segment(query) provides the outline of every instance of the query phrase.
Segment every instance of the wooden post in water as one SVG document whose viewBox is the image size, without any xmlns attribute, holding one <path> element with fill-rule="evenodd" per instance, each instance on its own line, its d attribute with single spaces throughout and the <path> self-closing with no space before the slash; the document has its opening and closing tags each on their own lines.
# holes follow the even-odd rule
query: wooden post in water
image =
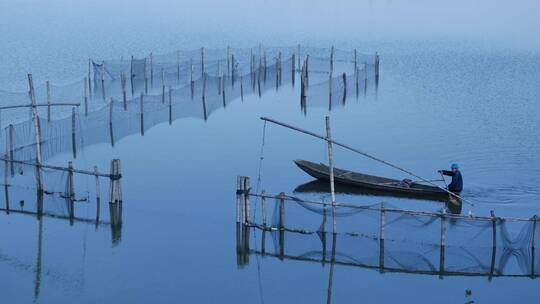
<svg viewBox="0 0 540 304">
<path fill-rule="evenodd" d="M 190 71 L 191 71 L 190 75 L 191 93 L 191 97 L 193 100 L 194 94 L 195 84 L 194 75 L 195 71 L 194 68 L 193 59 L 190 59 Z"/>
<path fill-rule="evenodd" d="M 379 271 L 382 273 L 384 270 L 384 251 L 385 231 L 385 212 L 384 203 L 381 203 L 380 214 L 380 222 L 379 249 Z"/>
<path fill-rule="evenodd" d="M 357 51 L 355 47 L 354 52 L 354 67 L 355 73 L 356 73 L 358 69 L 357 56 Z"/>
<path fill-rule="evenodd" d="M 69 209 L 69 215 L 71 222 L 74 218 L 74 200 L 75 202 L 74 178 L 73 165 L 72 161 L 68 161 L 68 191 Z"/>
<path fill-rule="evenodd" d="M 85 117 L 89 116 L 88 115 L 88 102 L 87 85 L 87 81 L 89 81 L 85 76 L 84 81 L 84 109 Z"/>
<path fill-rule="evenodd" d="M 73 107 L 72 110 L 71 120 L 72 134 L 71 138 L 72 140 L 72 148 L 73 158 L 76 159 L 77 155 L 76 136 L 76 114 L 75 107 Z"/>
<path fill-rule="evenodd" d="M 173 88 L 169 87 L 168 101 L 169 119 L 169 125 L 173 124 L 172 123 L 172 93 L 172 89 Z"/>
<path fill-rule="evenodd" d="M 130 67 L 130 78 L 131 92 L 131 96 L 134 97 L 134 87 L 133 80 L 134 76 L 133 71 L 133 56 L 131 56 Z"/>
<path fill-rule="evenodd" d="M 178 85 L 180 82 L 180 51 L 177 51 L 177 71 L 176 84 Z"/>
<path fill-rule="evenodd" d="M 109 203 L 114 204 L 123 202 L 122 201 L 121 176 L 120 164 L 120 160 L 118 159 L 114 159 L 112 160 L 111 161 L 111 171 L 110 186 L 109 199 Z"/>
<path fill-rule="evenodd" d="M 267 73 L 267 61 L 266 50 L 264 50 L 263 55 L 263 66 L 264 70 L 263 73 L 263 81 L 266 85 Z"/>
<path fill-rule="evenodd" d="M 141 92 L 140 99 L 140 131 L 142 136 L 144 136 L 144 96 Z"/>
<path fill-rule="evenodd" d="M 43 191 L 43 186 L 41 168 L 41 137 L 39 123 L 39 117 L 37 111 L 37 106 L 35 95 L 34 87 L 32 78 L 32 74 L 28 74 L 29 90 L 29 95 L 31 100 L 32 108 L 32 115 L 34 123 L 35 151 L 36 154 L 35 159 L 35 172 L 37 184 L 37 191 L 39 196 Z"/>
<path fill-rule="evenodd" d="M 227 74 L 229 76 L 231 76 L 230 58 L 230 48 L 231 47 L 227 46 Z"/>
<path fill-rule="evenodd" d="M 439 277 L 442 278 L 444 274 L 445 270 L 444 271 L 445 257 L 446 235 L 446 227 L 445 223 L 446 209 L 442 207 L 440 215 L 441 222 L 440 235 L 440 258 L 439 273 Z"/>
<path fill-rule="evenodd" d="M 123 105 L 124 111 L 127 111 L 127 100 L 126 83 L 126 78 L 124 73 L 122 73 L 121 76 L 122 93 L 123 101 Z"/>
<path fill-rule="evenodd" d="M 284 247 L 285 239 L 284 241 L 285 229 L 285 206 L 284 202 L 285 198 L 285 194 L 286 193 L 282 192 L 279 195 L 280 202 L 279 209 L 279 242 L 280 254 L 280 258 L 283 259 L 285 250 Z"/>
<path fill-rule="evenodd" d="M 243 177 L 241 176 L 237 176 L 237 182 L 236 201 L 236 224 L 240 223 L 241 219 L 242 210 L 242 206 L 243 186 Z"/>
<path fill-rule="evenodd" d="M 165 73 L 163 68 L 161 68 L 161 83 L 164 88 L 165 86 Z"/>
<path fill-rule="evenodd" d="M 244 192 L 243 190 L 244 208 L 244 223 L 245 225 L 249 225 L 250 221 L 249 217 L 250 215 L 250 203 L 249 199 L 250 183 L 249 177 L 244 177 L 243 180 L 243 186 Z"/>
<path fill-rule="evenodd" d="M 296 73 L 295 68 L 296 62 L 295 58 L 295 54 L 293 52 L 292 57 L 292 65 L 291 70 L 292 84 L 293 88 L 295 85 L 295 75 Z"/>
<path fill-rule="evenodd" d="M 111 98 L 109 106 L 109 129 L 111 146 L 114 147 L 114 138 L 113 119 L 113 114 L 114 100 L 111 96 Z"/>
<path fill-rule="evenodd" d="M 218 60 L 217 73 L 218 79 L 218 83 L 217 90 L 219 96 L 221 93 L 221 85 L 222 81 L 221 72 L 221 62 L 222 61 Z"/>
<path fill-rule="evenodd" d="M 92 93 L 91 76 L 91 69 L 92 61 L 90 58 L 88 61 L 88 76 L 87 74 L 88 80 L 88 89 L 89 97 L 92 98 Z"/>
<path fill-rule="evenodd" d="M 234 89 L 235 79 L 236 71 L 235 58 L 233 53 L 231 56 L 231 84 Z"/>
<path fill-rule="evenodd" d="M 102 61 L 101 70 L 101 84 L 102 94 L 102 98 L 104 102 L 106 101 L 106 97 L 104 81 L 105 69 L 105 63 L 106 62 Z"/>
<path fill-rule="evenodd" d="M 144 60 L 144 73 L 145 89 L 145 94 L 148 95 L 148 78 L 147 73 L 146 58 Z"/>
<path fill-rule="evenodd" d="M 240 73 L 240 89 L 241 99 L 242 103 L 244 101 L 243 86 L 243 76 L 241 72 Z"/>
<path fill-rule="evenodd" d="M 151 52 L 149 57 L 150 59 L 150 87 L 153 88 L 153 53 Z"/>
<path fill-rule="evenodd" d="M 162 104 L 165 104 L 165 97 L 166 89 L 165 91 L 165 86 L 163 83 L 162 88 L 162 95 L 161 93 L 162 97 L 161 95 L 162 99 L 161 97 Z"/>
<path fill-rule="evenodd" d="M 359 72 L 358 68 L 356 68 L 355 73 L 355 87 L 356 97 L 358 100 L 359 94 Z"/>
<path fill-rule="evenodd" d="M 345 105 L 346 100 L 347 96 L 347 79 L 345 71 L 342 75 L 343 85 L 343 96 L 342 103 Z"/>
<path fill-rule="evenodd" d="M 14 157 L 14 147 L 13 136 L 14 128 L 12 124 L 10 124 L 8 128 L 9 150 L 9 158 L 11 161 L 9 166 L 10 166 L 11 177 L 15 176 L 14 175 L 14 161 L 13 163 Z"/>
<path fill-rule="evenodd" d="M 96 222 L 99 222 L 100 214 L 100 196 L 101 194 L 100 185 L 98 173 L 98 167 L 96 166 L 94 166 L 94 172 L 96 180 L 96 207 Z"/>
<path fill-rule="evenodd" d="M 206 122 L 207 118 L 206 99 L 205 91 L 206 87 L 206 74 L 203 74 L 202 81 L 202 99 L 203 111 L 204 119 Z"/>
<path fill-rule="evenodd" d="M 333 212 L 332 210 L 333 226 L 333 233 L 337 233 L 336 228 L 336 198 L 335 193 L 334 176 L 333 155 L 332 138 L 331 136 L 330 117 L 326 115 L 326 134 L 327 134 L 326 138 L 328 146 L 329 169 L 330 171 L 330 183 L 332 202 Z"/>
<path fill-rule="evenodd" d="M 47 120 L 50 124 L 51 118 L 51 92 L 50 83 L 47 79 L 46 83 L 47 99 Z"/>
<path fill-rule="evenodd" d="M 254 90 L 255 86 L 253 78 L 253 69 L 254 71 L 253 62 L 253 51 L 251 47 L 250 49 L 250 62 L 249 60 L 250 66 L 250 73 L 249 71 L 250 77 L 250 83 L 252 88 L 253 88 Z"/>
<path fill-rule="evenodd" d="M 375 58 L 375 70 L 376 82 L 378 82 L 379 76 L 380 74 L 379 73 L 380 59 L 378 53 L 376 53 Z"/>
<path fill-rule="evenodd" d="M 205 75 L 205 71 L 204 54 L 204 48 L 201 48 L 201 79 L 203 79 Z"/>
<path fill-rule="evenodd" d="M 262 208 L 261 206 L 262 212 L 262 223 L 263 229 L 266 229 L 267 225 L 266 205 L 266 201 L 265 192 L 263 189 L 261 193 L 262 195 L 261 202 Z"/>
<path fill-rule="evenodd" d="M 278 68 L 279 74 L 278 72 L 279 86 L 283 85 L 282 84 L 282 54 L 280 51 L 278 54 Z"/>
<path fill-rule="evenodd" d="M 4 163 L 4 192 L 5 204 L 6 214 L 9 214 L 9 179 L 8 181 L 9 175 L 9 164 L 8 160 L 9 156 L 8 157 L 7 145 L 6 148 L 6 159 Z"/>
</svg>

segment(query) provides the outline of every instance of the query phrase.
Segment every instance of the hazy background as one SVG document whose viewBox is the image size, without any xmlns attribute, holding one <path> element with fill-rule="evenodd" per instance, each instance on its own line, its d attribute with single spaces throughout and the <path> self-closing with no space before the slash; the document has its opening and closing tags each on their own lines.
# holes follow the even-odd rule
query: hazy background
<svg viewBox="0 0 540 304">
<path fill-rule="evenodd" d="M 180 1 L 161 0 L 151 1 L 78 1 L 56 0 L 47 1 L 1 0 L 0 5 L 0 88 L 25 89 L 25 73 L 31 71 L 40 79 L 68 81 L 73 77 L 82 75 L 87 58 L 115 58 L 119 56 L 145 55 L 152 51 L 161 52 L 184 48 L 223 46 L 228 44 L 236 46 L 251 46 L 261 43 L 271 45 L 289 45 L 298 43 L 366 46 L 364 51 L 391 49 L 393 43 L 424 43 L 428 46 L 438 41 L 459 45 L 465 44 L 488 48 L 507 48 L 537 51 L 540 47 L 537 30 L 540 26 L 540 1 L 531 0 L 513 1 L 441 1 L 437 0 L 369 1 L 331 1 L 309 0 L 286 1 L 282 0 Z"/>
</svg>

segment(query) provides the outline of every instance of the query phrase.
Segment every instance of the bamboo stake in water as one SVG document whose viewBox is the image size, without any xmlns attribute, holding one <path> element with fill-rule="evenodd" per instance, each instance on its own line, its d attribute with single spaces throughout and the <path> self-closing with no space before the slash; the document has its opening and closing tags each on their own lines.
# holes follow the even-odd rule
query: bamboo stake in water
<svg viewBox="0 0 540 304">
<path fill-rule="evenodd" d="M 89 97 L 92 98 L 92 93 L 91 76 L 91 65 L 92 60 L 90 58 L 88 61 L 88 89 Z"/>
<path fill-rule="evenodd" d="M 169 102 L 168 106 L 169 110 L 169 125 L 173 124 L 172 123 L 172 91 L 171 87 L 169 87 L 168 102 Z"/>
<path fill-rule="evenodd" d="M 85 76 L 84 81 L 84 106 L 85 116 L 88 116 L 88 102 L 87 85 L 87 81 L 89 81 Z"/>
<path fill-rule="evenodd" d="M 114 138 L 113 119 L 113 114 L 114 100 L 111 96 L 111 98 L 109 106 L 109 129 L 111 146 L 114 147 Z"/>
<path fill-rule="evenodd" d="M 46 83 L 47 99 L 48 108 L 47 106 L 47 120 L 50 124 L 51 118 L 51 92 L 50 83 L 47 79 Z"/>
<path fill-rule="evenodd" d="M 144 96 L 141 92 L 140 99 L 140 131 L 142 136 L 144 136 Z"/>
<path fill-rule="evenodd" d="M 329 168 L 330 172 L 330 184 L 332 201 L 333 213 L 332 215 L 333 219 L 333 232 L 335 235 L 336 231 L 336 201 L 335 192 L 334 177 L 333 154 L 332 140 L 331 133 L 330 120 L 329 116 L 326 116 L 326 132 L 327 136 L 326 136 L 328 147 Z"/>
<path fill-rule="evenodd" d="M 35 172 L 37 184 L 37 189 L 38 195 L 43 192 L 43 186 L 41 168 L 40 169 L 41 163 L 41 137 L 39 123 L 39 117 L 37 111 L 35 94 L 33 82 L 32 78 L 32 74 L 28 74 L 29 89 L 30 89 L 29 93 L 32 105 L 32 115 L 34 123 L 35 147 L 35 154 L 36 152 L 35 161 L 36 165 L 35 168 Z"/>
<path fill-rule="evenodd" d="M 72 110 L 72 126 L 71 124 L 72 130 L 72 149 L 73 157 L 74 159 L 77 157 L 76 136 L 76 114 L 75 107 L 73 107 Z"/>
<path fill-rule="evenodd" d="M 9 132 L 8 136 L 9 140 L 9 160 L 14 160 L 14 147 L 13 136 L 14 128 L 12 124 L 10 124 L 8 128 Z M 14 162 L 10 162 L 10 167 L 11 177 L 15 176 L 14 175 Z"/>
<path fill-rule="evenodd" d="M 96 166 L 94 166 L 94 170 L 96 181 L 96 222 L 99 222 L 100 214 L 100 185 L 98 173 L 98 167 Z"/>
<path fill-rule="evenodd" d="M 153 88 L 153 55 L 151 51 L 150 56 L 150 87 Z"/>
</svg>

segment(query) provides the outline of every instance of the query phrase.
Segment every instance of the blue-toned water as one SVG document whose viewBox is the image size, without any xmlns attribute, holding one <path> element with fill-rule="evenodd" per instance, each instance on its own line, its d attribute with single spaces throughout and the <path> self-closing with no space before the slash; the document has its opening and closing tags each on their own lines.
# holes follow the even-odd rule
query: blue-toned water
<svg viewBox="0 0 540 304">
<path fill-rule="evenodd" d="M 115 242 L 108 224 L 101 226 L 46 217 L 42 219 L 16 213 L 0 214 L 0 291 L 6 303 L 186 302 L 195 303 L 233 302 L 248 303 L 318 303 L 327 301 L 330 265 L 251 255 L 249 265 L 238 268 L 235 233 L 235 195 L 237 175 L 251 176 L 253 186 L 258 177 L 263 125 L 260 116 L 267 116 L 324 134 L 324 117 L 330 114 L 334 138 L 430 178 L 438 178 L 436 171 L 458 161 L 466 180 L 463 195 L 476 206 L 463 205 L 463 212 L 486 216 L 492 209 L 500 216 L 530 217 L 540 212 L 540 139 L 536 133 L 540 126 L 540 47 L 536 38 L 538 4 L 528 0 L 519 5 L 504 0 L 496 5 L 488 1 L 448 3 L 441 1 L 371 1 L 364 3 L 305 1 L 296 2 L 236 1 L 231 3 L 159 1 L 155 3 L 35 1 L 0 1 L 0 90 L 26 91 L 26 74 L 32 71 L 36 84 L 49 80 L 60 84 L 80 79 L 86 71 L 88 58 L 109 59 L 202 47 L 251 47 L 261 43 L 272 46 L 303 44 L 322 47 L 356 48 L 365 53 L 381 54 L 381 74 L 378 89 L 369 87 L 365 97 L 349 98 L 345 106 L 336 108 L 329 114 L 326 107 L 309 107 L 305 116 L 299 106 L 299 89 L 288 86 L 266 92 L 261 99 L 252 94 L 212 113 L 207 121 L 195 118 L 179 119 L 169 125 L 165 122 L 140 135 L 131 135 L 111 145 L 105 143 L 85 148 L 74 163 L 79 168 L 108 168 L 110 159 L 121 158 L 123 177 L 123 222 L 120 242 Z M 365 302 L 474 303 L 537 303 L 539 296 L 537 280 L 527 278 L 447 277 L 398 273 L 383 273 L 367 268 L 335 265 L 330 299 L 335 303 Z M 269 193 L 292 193 L 296 187 L 312 180 L 292 163 L 297 158 L 326 162 L 326 145 L 320 141 L 277 126 L 267 125 L 261 187 Z M 378 175 L 404 178 L 404 174 L 346 151 L 335 149 L 336 166 Z M 406 199 L 342 194 L 338 199 L 368 204 L 381 202 L 417 210 L 439 211 L 441 203 Z M 19 200 L 35 201 L 34 185 L 16 185 L 10 189 L 12 209 L 21 209 Z M 93 218 L 95 205 L 83 203 L 77 210 L 79 216 Z M 59 154 L 47 162 L 64 165 L 72 154 Z M 93 192 L 93 178 L 78 180 L 80 187 Z M 328 194 L 298 194 L 301 197 L 330 199 Z M 367 248 L 357 248 L 359 254 L 371 254 Z"/>
</svg>

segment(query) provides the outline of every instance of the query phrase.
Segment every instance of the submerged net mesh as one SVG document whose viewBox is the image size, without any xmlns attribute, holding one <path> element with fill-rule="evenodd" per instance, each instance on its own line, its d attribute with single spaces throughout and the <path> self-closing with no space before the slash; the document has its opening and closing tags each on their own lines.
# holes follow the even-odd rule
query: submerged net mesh
<svg viewBox="0 0 540 304">
<path fill-rule="evenodd" d="M 333 257 L 337 264 L 377 269 L 381 271 L 411 273 L 446 276 L 454 275 L 495 277 L 500 276 L 525 276 L 536 277 L 540 269 L 537 261 L 540 256 L 535 247 L 538 241 L 538 218 L 534 217 L 530 219 L 475 217 L 451 214 L 408 211 L 378 204 L 361 206 L 337 206 L 335 213 L 337 233 L 333 234 L 332 206 L 287 197 L 283 201 L 279 199 L 267 198 L 261 201 L 265 208 L 253 208 L 249 224 L 240 229 L 254 229 L 252 240 L 256 243 L 243 247 L 241 254 L 254 254 L 274 256 L 278 258 L 310 262 L 329 263 Z M 333 248 L 336 253 L 331 258 Z M 266 210 L 266 216 L 260 210 Z"/>
</svg>

